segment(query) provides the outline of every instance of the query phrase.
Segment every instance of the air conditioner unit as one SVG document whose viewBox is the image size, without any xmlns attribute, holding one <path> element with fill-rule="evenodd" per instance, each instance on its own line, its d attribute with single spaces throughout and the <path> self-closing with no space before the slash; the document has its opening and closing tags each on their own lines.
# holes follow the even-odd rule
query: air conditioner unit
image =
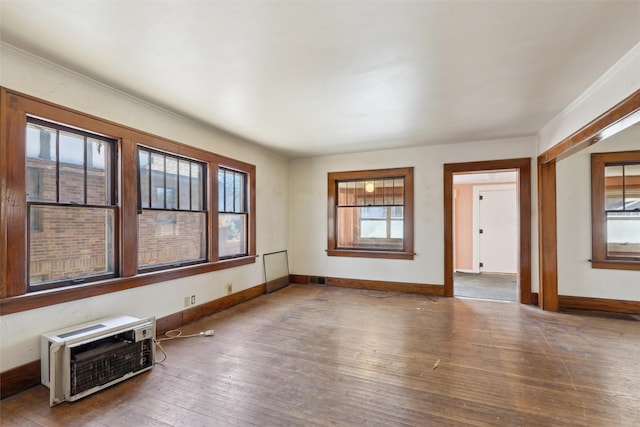
<svg viewBox="0 0 640 427">
<path fill-rule="evenodd" d="M 74 401 L 152 368 L 155 360 L 155 318 L 140 319 L 129 316 L 118 316 L 105 318 L 71 327 L 50 332 L 41 336 L 41 383 L 50 388 L 50 407 L 65 401 Z"/>
</svg>

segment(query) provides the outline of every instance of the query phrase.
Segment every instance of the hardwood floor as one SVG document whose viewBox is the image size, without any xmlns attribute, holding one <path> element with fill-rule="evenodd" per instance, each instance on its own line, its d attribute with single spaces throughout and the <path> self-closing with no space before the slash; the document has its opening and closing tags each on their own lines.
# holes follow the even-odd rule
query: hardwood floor
<svg viewBox="0 0 640 427">
<path fill-rule="evenodd" d="M 2 426 L 255 426 L 370 425 L 378 426 L 419 425 L 523 425 L 630 426 L 640 424 L 640 322 L 548 312 L 515 303 L 300 285 L 293 285 L 187 325 L 182 331 L 187 334 L 215 328 L 215 336 L 179 339 L 162 343 L 169 357 L 150 371 L 78 401 L 48 408 L 48 389 L 41 385 L 0 401 Z"/>
<path fill-rule="evenodd" d="M 517 301 L 518 295 L 517 274 L 485 273 L 477 274 L 473 273 L 454 272 L 454 295 L 461 297 L 490 299 L 508 301 Z"/>
</svg>

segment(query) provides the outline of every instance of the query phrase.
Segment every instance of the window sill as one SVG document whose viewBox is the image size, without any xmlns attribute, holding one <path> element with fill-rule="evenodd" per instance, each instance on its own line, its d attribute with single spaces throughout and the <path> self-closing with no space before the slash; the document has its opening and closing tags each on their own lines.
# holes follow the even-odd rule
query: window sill
<svg viewBox="0 0 640 427">
<path fill-rule="evenodd" d="M 111 293 L 142 286 L 225 269 L 255 263 L 255 254 L 243 257 L 188 266 L 172 269 L 139 274 L 135 276 L 119 278 L 66 287 L 27 293 L 22 295 L 0 299 L 0 311 L 3 315 L 25 311 L 77 300 Z"/>
<path fill-rule="evenodd" d="M 337 249 L 330 249 L 326 251 L 328 256 L 357 257 L 368 258 L 391 259 L 414 260 L 414 253 L 394 251 L 379 251 L 359 250 Z"/>
<path fill-rule="evenodd" d="M 640 270 L 640 262 L 636 261 L 609 260 L 608 260 L 591 260 L 592 268 L 599 269 L 607 269 L 630 270 Z"/>
</svg>

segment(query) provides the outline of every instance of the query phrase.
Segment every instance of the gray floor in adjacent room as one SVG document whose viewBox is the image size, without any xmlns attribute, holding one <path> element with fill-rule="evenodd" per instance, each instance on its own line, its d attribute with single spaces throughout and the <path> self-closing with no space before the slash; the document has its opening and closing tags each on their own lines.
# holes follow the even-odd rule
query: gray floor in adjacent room
<svg viewBox="0 0 640 427">
<path fill-rule="evenodd" d="M 478 298 L 500 300 L 517 301 L 517 274 L 475 273 L 470 273 L 454 272 L 454 295 L 462 297 Z"/>
</svg>

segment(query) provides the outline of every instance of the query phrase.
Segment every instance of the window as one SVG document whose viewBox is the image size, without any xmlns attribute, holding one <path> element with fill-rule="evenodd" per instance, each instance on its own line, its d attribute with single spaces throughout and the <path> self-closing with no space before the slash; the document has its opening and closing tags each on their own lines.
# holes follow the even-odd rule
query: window
<svg viewBox="0 0 640 427">
<path fill-rule="evenodd" d="M 219 244 L 218 249 L 220 258 L 232 257 L 247 254 L 247 218 L 248 214 L 246 197 L 247 193 L 247 174 L 243 172 L 232 170 L 221 166 L 218 170 L 218 230 Z"/>
<path fill-rule="evenodd" d="M 640 150 L 631 152 L 593 153 L 591 159 L 592 167 L 592 266 L 597 268 L 640 269 Z"/>
<path fill-rule="evenodd" d="M 166 281 L 254 263 L 256 253 L 255 166 L 205 150 L 153 135 L 47 102 L 0 87 L 0 182 L 0 244 L 9 251 L 0 251 L 0 312 L 9 314 Z M 219 170 L 224 170 L 224 204 L 217 210 Z M 223 237 L 220 228 L 225 228 Z"/>
<path fill-rule="evenodd" d="M 106 137 L 28 116 L 26 130 L 26 162 L 25 180 L 28 222 L 28 285 L 30 290 L 38 290 L 112 277 L 116 274 L 116 260 L 115 219 L 116 201 L 113 180 L 113 170 L 115 163 L 115 141 Z"/>
<path fill-rule="evenodd" d="M 329 223 L 328 256 L 348 256 L 405 259 L 413 259 L 413 168 L 399 168 L 378 170 L 328 173 Z"/>
<path fill-rule="evenodd" d="M 139 146 L 138 151 L 139 212 L 138 227 L 138 266 L 140 270 L 168 268 L 206 261 L 207 214 L 205 193 L 206 169 L 203 163 Z"/>
</svg>

